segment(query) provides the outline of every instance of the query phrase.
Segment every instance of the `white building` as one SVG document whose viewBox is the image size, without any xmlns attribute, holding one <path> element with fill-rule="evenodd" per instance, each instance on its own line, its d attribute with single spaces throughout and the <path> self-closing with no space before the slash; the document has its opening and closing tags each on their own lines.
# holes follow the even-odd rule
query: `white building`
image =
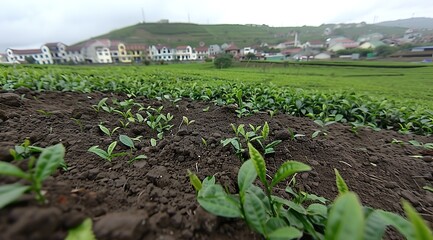
<svg viewBox="0 0 433 240">
<path fill-rule="evenodd" d="M 34 61 L 34 63 L 39 64 L 53 64 L 53 59 L 52 59 L 50 51 L 48 47 L 44 45 L 39 49 L 27 49 L 21 50 L 8 48 L 6 51 L 8 62 L 19 62 Z"/>
<path fill-rule="evenodd" d="M 175 51 L 175 59 L 181 61 L 197 60 L 197 54 L 191 46 L 178 46 Z"/>
<path fill-rule="evenodd" d="M 215 44 L 214 45 L 210 45 L 208 50 L 209 54 L 209 55 L 214 56 L 220 54 L 222 52 L 222 48 L 219 45 Z"/>
<path fill-rule="evenodd" d="M 241 50 L 241 55 L 248 55 L 249 53 L 256 54 L 257 52 L 256 50 L 250 47 L 246 47 L 242 49 Z"/>
<path fill-rule="evenodd" d="M 170 61 L 174 60 L 174 56 L 175 50 L 170 47 L 163 45 L 153 45 L 149 47 L 149 55 L 152 61 Z"/>
<path fill-rule="evenodd" d="M 82 53 L 84 46 L 84 44 L 77 44 L 79 45 L 68 46 L 66 49 L 68 61 L 71 61 L 75 63 L 82 63 L 85 61 L 84 57 Z"/>
<path fill-rule="evenodd" d="M 60 42 L 56 42 L 52 43 L 48 43 L 44 45 L 50 50 L 51 57 L 53 61 L 53 63 L 58 64 L 62 63 L 66 63 L 68 61 L 68 57 L 66 51 L 67 46 L 64 44 Z"/>
<path fill-rule="evenodd" d="M 210 53 L 209 55 L 209 48 L 204 46 L 203 47 L 199 47 L 195 48 L 195 51 L 197 55 L 197 59 L 200 60 L 204 60 L 209 57 Z"/>
</svg>

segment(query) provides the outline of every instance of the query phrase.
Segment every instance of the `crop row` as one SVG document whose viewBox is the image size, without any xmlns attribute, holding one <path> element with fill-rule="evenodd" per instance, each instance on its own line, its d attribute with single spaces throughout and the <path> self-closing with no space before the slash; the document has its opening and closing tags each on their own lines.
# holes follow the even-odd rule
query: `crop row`
<svg viewBox="0 0 433 240">
<path fill-rule="evenodd" d="M 129 71 L 102 71 L 95 68 L 77 71 L 72 68 L 50 68 L 46 69 L 30 68 L 15 69 L 11 67 L 2 67 L 0 71 L 0 85 L 3 89 L 8 90 L 25 87 L 38 91 L 50 90 L 55 91 L 67 91 L 90 92 L 94 91 L 128 93 L 133 95 L 172 101 L 176 101 L 182 98 L 189 98 L 194 100 L 211 101 L 219 105 L 231 105 L 235 107 L 237 115 L 241 117 L 249 115 L 259 111 L 266 111 L 272 114 L 280 112 L 296 116 L 303 116 L 326 123 L 331 122 L 338 122 L 347 123 L 358 128 L 363 126 L 377 129 L 391 129 L 406 133 L 412 133 L 428 135 L 433 134 L 433 111 L 415 106 L 407 106 L 385 98 L 375 98 L 368 95 L 362 95 L 352 92 L 329 92 L 309 91 L 277 86 L 270 84 L 252 84 L 238 83 L 217 77 L 183 74 L 174 74 L 169 72 L 157 71 L 143 73 L 134 68 Z"/>
</svg>

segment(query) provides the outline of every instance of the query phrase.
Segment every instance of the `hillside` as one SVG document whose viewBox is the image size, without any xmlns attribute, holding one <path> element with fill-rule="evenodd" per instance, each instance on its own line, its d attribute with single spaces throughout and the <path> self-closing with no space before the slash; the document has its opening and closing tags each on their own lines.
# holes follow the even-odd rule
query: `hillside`
<svg viewBox="0 0 433 240">
<path fill-rule="evenodd" d="M 166 44 L 174 46 L 188 44 L 186 45 L 198 46 L 199 42 L 203 42 L 207 45 L 212 44 L 218 44 L 234 42 L 240 47 L 258 44 L 265 42 L 269 44 L 274 44 L 294 39 L 295 32 L 299 32 L 299 37 L 301 41 L 314 40 L 324 40 L 333 35 L 343 35 L 355 39 L 364 34 L 379 32 L 385 35 L 399 36 L 403 34 L 406 29 L 397 27 L 386 27 L 375 25 L 369 25 L 357 26 L 357 24 L 339 24 L 337 29 L 335 24 L 329 24 L 316 27 L 311 26 L 295 27 L 270 27 L 266 25 L 237 25 L 233 24 L 211 25 L 203 25 L 187 23 L 141 23 L 120 29 L 95 37 L 96 38 L 108 38 L 114 40 L 120 40 L 127 43 Z M 329 36 L 323 35 L 326 28 L 333 29 L 333 34 Z"/>
<path fill-rule="evenodd" d="M 376 24 L 380 26 L 393 27 L 400 27 L 418 29 L 433 29 L 433 18 L 430 18 L 420 17 L 418 18 L 402 19 L 391 21 L 387 21 Z"/>
</svg>

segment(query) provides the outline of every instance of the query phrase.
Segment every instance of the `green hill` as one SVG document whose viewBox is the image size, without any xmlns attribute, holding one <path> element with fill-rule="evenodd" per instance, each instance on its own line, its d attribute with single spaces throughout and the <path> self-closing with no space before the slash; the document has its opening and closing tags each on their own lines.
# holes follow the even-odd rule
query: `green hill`
<svg viewBox="0 0 433 240">
<path fill-rule="evenodd" d="M 342 24 L 337 29 L 335 24 L 329 24 L 316 27 L 312 26 L 294 27 L 270 27 L 266 25 L 238 25 L 232 24 L 210 25 L 203 25 L 187 23 L 141 23 L 120 29 L 95 37 L 96 38 L 108 38 L 114 40 L 120 40 L 127 43 L 164 44 L 173 46 L 184 45 L 198 46 L 199 42 L 203 42 L 207 45 L 212 44 L 218 44 L 234 42 L 240 47 L 248 46 L 263 43 L 274 44 L 290 40 L 294 40 L 295 32 L 299 32 L 299 39 L 303 42 L 310 40 L 324 40 L 335 35 L 342 35 L 356 40 L 361 35 L 378 32 L 388 36 L 402 36 L 406 28 L 394 27 L 385 27 L 376 25 Z M 332 35 L 323 35 L 326 28 L 334 29 Z"/>
<path fill-rule="evenodd" d="M 417 17 L 419 18 L 402 19 L 391 21 L 390 21 L 383 22 L 376 24 L 381 26 L 396 27 L 400 27 L 418 29 L 433 29 L 433 18 Z"/>
</svg>

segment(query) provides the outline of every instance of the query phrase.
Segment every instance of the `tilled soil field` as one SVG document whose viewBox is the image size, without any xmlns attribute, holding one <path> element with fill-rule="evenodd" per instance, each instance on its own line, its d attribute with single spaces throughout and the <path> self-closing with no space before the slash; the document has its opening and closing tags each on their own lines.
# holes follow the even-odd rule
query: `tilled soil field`
<svg viewBox="0 0 433 240">
<path fill-rule="evenodd" d="M 421 188 L 433 185 L 432 166 L 432 152 L 406 143 L 413 139 L 425 143 L 433 142 L 433 138 L 414 135 L 403 135 L 393 131 L 383 130 L 378 132 L 364 128 L 353 134 L 351 127 L 337 123 L 329 126 L 327 135 L 312 139 L 311 134 L 319 128 L 311 119 L 278 114 L 272 117 L 266 113 L 260 113 L 239 119 L 232 107 L 214 105 L 208 102 L 194 102 L 184 99 L 176 103 L 156 101 L 137 97 L 134 101 L 145 106 L 163 107 L 163 112 L 173 114 L 172 127 L 153 148 L 148 141 L 157 134 L 144 123 L 131 123 L 128 127 L 119 129 L 113 137 L 109 137 L 99 130 L 98 124 L 102 123 L 111 129 L 119 125 L 120 116 L 102 111 L 97 112 L 91 107 L 105 97 L 122 100 L 127 96 L 104 93 L 36 92 L 23 88 L 12 92 L 0 92 L 0 160 L 12 161 L 8 151 L 28 138 L 34 146 L 45 147 L 62 142 L 66 149 L 65 161 L 69 167 L 68 171 L 59 170 L 45 182 L 43 188 L 46 192 L 47 204 L 39 205 L 30 194 L 24 196 L 17 202 L 0 211 L 0 239 L 64 239 L 68 229 L 78 225 L 88 216 L 93 220 L 93 230 L 98 239 L 262 239 L 241 221 L 216 217 L 205 212 L 195 200 L 195 193 L 187 176 L 187 169 L 192 170 L 201 178 L 212 175 L 232 192 L 236 191 L 236 176 L 241 163 L 230 146 L 223 147 L 220 141 L 235 135 L 229 123 L 261 125 L 268 121 L 271 131 L 271 140 L 282 140 L 275 153 L 265 158 L 270 172 L 274 172 L 284 160 L 297 160 L 312 166 L 313 171 L 297 175 L 297 184 L 300 189 L 332 199 L 337 195 L 333 168 L 338 169 L 352 191 L 358 193 L 364 205 L 395 212 L 402 213 L 400 199 L 404 198 L 412 203 L 427 221 L 433 222 L 433 194 Z M 97 144 L 104 149 L 117 138 L 119 133 L 132 137 L 143 136 L 140 142 L 136 143 L 135 155 L 144 154 L 148 158 L 129 164 L 126 157 L 115 158 L 111 163 L 86 150 Z M 288 128 L 306 136 L 291 140 Z M 284 191 L 285 183 L 281 183 L 275 194 L 287 197 Z M 0 184 L 11 183 L 17 179 L 0 177 Z M 181 124 L 183 115 L 194 122 L 188 126 Z M 128 147 L 118 144 L 115 151 L 127 151 Z M 401 238 L 395 234 L 390 234 L 387 238 Z M 402 140 L 405 144 L 391 143 L 395 140 Z M 413 155 L 420 155 L 424 158 L 414 158 Z"/>
</svg>

